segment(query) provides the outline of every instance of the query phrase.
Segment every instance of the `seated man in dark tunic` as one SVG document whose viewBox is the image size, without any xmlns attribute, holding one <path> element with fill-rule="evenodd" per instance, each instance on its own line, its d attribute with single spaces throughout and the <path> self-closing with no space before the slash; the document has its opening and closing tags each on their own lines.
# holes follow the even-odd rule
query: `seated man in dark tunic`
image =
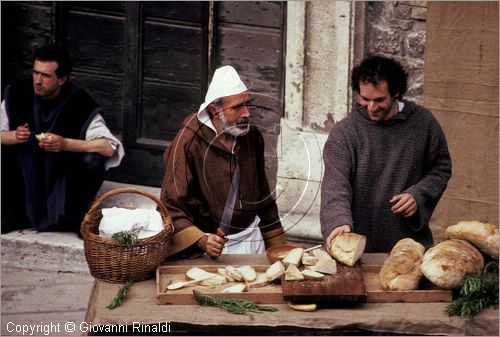
<svg viewBox="0 0 500 337">
<path fill-rule="evenodd" d="M 106 126 L 102 116 L 102 110 L 97 104 L 85 91 L 69 81 L 72 64 L 69 54 L 58 46 L 48 45 L 35 50 L 32 79 L 22 80 L 13 83 L 6 88 L 1 108 L 2 180 L 2 233 L 17 229 L 32 227 L 39 231 L 78 231 L 84 215 L 103 181 L 105 170 L 111 167 L 118 166 L 124 154 L 122 144 L 114 137 Z"/>
<path fill-rule="evenodd" d="M 389 252 L 400 239 L 410 237 L 426 246 L 432 244 L 433 240 L 429 224 L 429 220 L 446 187 L 451 174 L 452 165 L 445 136 L 442 129 L 432 113 L 420 106 L 402 98 L 407 89 L 407 75 L 399 63 L 387 58 L 375 56 L 366 59 L 351 71 L 351 84 L 353 91 L 357 93 L 359 103 L 353 112 L 333 126 L 323 150 L 325 171 L 322 183 L 320 219 L 323 238 L 328 249 L 333 238 L 342 232 L 351 231 L 368 236 L 365 252 Z"/>
</svg>

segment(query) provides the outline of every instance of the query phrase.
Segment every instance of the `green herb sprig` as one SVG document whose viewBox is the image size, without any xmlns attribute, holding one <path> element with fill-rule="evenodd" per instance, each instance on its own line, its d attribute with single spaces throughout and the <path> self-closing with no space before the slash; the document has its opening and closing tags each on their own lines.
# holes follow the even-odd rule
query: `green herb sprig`
<svg viewBox="0 0 500 337">
<path fill-rule="evenodd" d="M 125 299 L 127 298 L 128 294 L 128 293 L 134 282 L 130 280 L 126 282 L 124 286 L 123 286 L 119 289 L 117 294 L 110 304 L 105 308 L 112 310 L 120 306 Z"/>
<path fill-rule="evenodd" d="M 138 235 L 138 232 L 144 227 L 142 226 L 138 227 L 131 230 L 117 232 L 112 235 L 112 239 L 116 241 L 117 243 L 127 245 L 128 247 L 132 246 L 136 243 Z"/>
<path fill-rule="evenodd" d="M 446 313 L 450 316 L 459 316 L 469 318 L 471 318 L 485 308 L 492 306 L 498 306 L 499 302 L 499 287 L 498 264 L 492 261 L 487 263 L 481 274 L 467 274 L 464 278 L 464 282 L 460 290 L 459 296 L 446 307 Z"/>
<path fill-rule="evenodd" d="M 254 313 L 273 312 L 278 311 L 277 307 L 259 305 L 253 302 L 241 299 L 235 298 L 226 298 L 222 299 L 213 297 L 208 295 L 202 295 L 198 290 L 193 290 L 194 297 L 199 304 L 205 306 L 212 306 L 219 307 L 225 310 L 230 313 L 243 315 L 247 315 L 250 319 L 254 319 L 254 316 L 250 313 Z"/>
</svg>

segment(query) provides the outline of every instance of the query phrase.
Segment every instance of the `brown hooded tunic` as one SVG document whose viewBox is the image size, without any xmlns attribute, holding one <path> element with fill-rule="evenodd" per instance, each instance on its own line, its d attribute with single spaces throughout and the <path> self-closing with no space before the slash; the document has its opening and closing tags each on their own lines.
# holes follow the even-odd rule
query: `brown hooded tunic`
<svg viewBox="0 0 500 337">
<path fill-rule="evenodd" d="M 219 225 L 230 188 L 236 163 L 240 165 L 240 183 L 232 218 L 230 234 L 238 233 L 248 227 L 254 221 L 256 214 L 261 219 L 259 225 L 267 247 L 277 240 L 283 243 L 283 230 L 275 201 L 270 192 L 264 165 L 264 140 L 259 131 L 252 127 L 246 135 L 238 137 L 232 153 L 222 144 L 214 131 L 199 121 L 195 113 L 186 118 L 181 129 L 164 153 L 165 172 L 161 192 L 161 197 L 173 221 L 175 229 L 170 254 L 174 254 L 194 244 L 206 233 L 215 233 Z"/>
</svg>

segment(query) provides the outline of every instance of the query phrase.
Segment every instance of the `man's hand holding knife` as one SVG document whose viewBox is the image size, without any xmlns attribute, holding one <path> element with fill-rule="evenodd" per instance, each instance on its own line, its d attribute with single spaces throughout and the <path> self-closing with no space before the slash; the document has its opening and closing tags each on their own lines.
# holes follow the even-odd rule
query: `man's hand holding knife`
<svg viewBox="0 0 500 337">
<path fill-rule="evenodd" d="M 217 230 L 216 234 L 208 234 L 201 238 L 198 242 L 198 246 L 210 256 L 213 258 L 218 258 L 222 253 L 225 244 L 228 240 L 222 229 L 219 227 Z"/>
</svg>

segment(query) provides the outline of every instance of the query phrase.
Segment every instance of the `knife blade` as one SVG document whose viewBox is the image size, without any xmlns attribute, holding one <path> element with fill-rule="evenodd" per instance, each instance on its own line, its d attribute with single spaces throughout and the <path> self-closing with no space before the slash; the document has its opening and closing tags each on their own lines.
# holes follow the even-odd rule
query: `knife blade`
<svg viewBox="0 0 500 337">
<path fill-rule="evenodd" d="M 231 187 L 230 187 L 228 196 L 225 204 L 223 213 L 220 221 L 219 226 L 215 234 L 225 239 L 226 243 L 228 240 L 227 235 L 229 234 L 231 221 L 233 213 L 235 203 L 239 188 L 239 181 L 240 177 L 239 164 L 236 162 L 235 170 L 232 179 Z"/>
<path fill-rule="evenodd" d="M 236 200 L 236 197 L 238 193 L 239 187 L 240 172 L 238 163 L 236 163 L 235 170 L 232 179 L 232 181 L 221 218 L 216 234 L 220 236 L 224 237 L 228 235 L 230 231 L 231 221 Z M 217 234 L 218 233 L 222 233 L 224 235 Z"/>
</svg>

